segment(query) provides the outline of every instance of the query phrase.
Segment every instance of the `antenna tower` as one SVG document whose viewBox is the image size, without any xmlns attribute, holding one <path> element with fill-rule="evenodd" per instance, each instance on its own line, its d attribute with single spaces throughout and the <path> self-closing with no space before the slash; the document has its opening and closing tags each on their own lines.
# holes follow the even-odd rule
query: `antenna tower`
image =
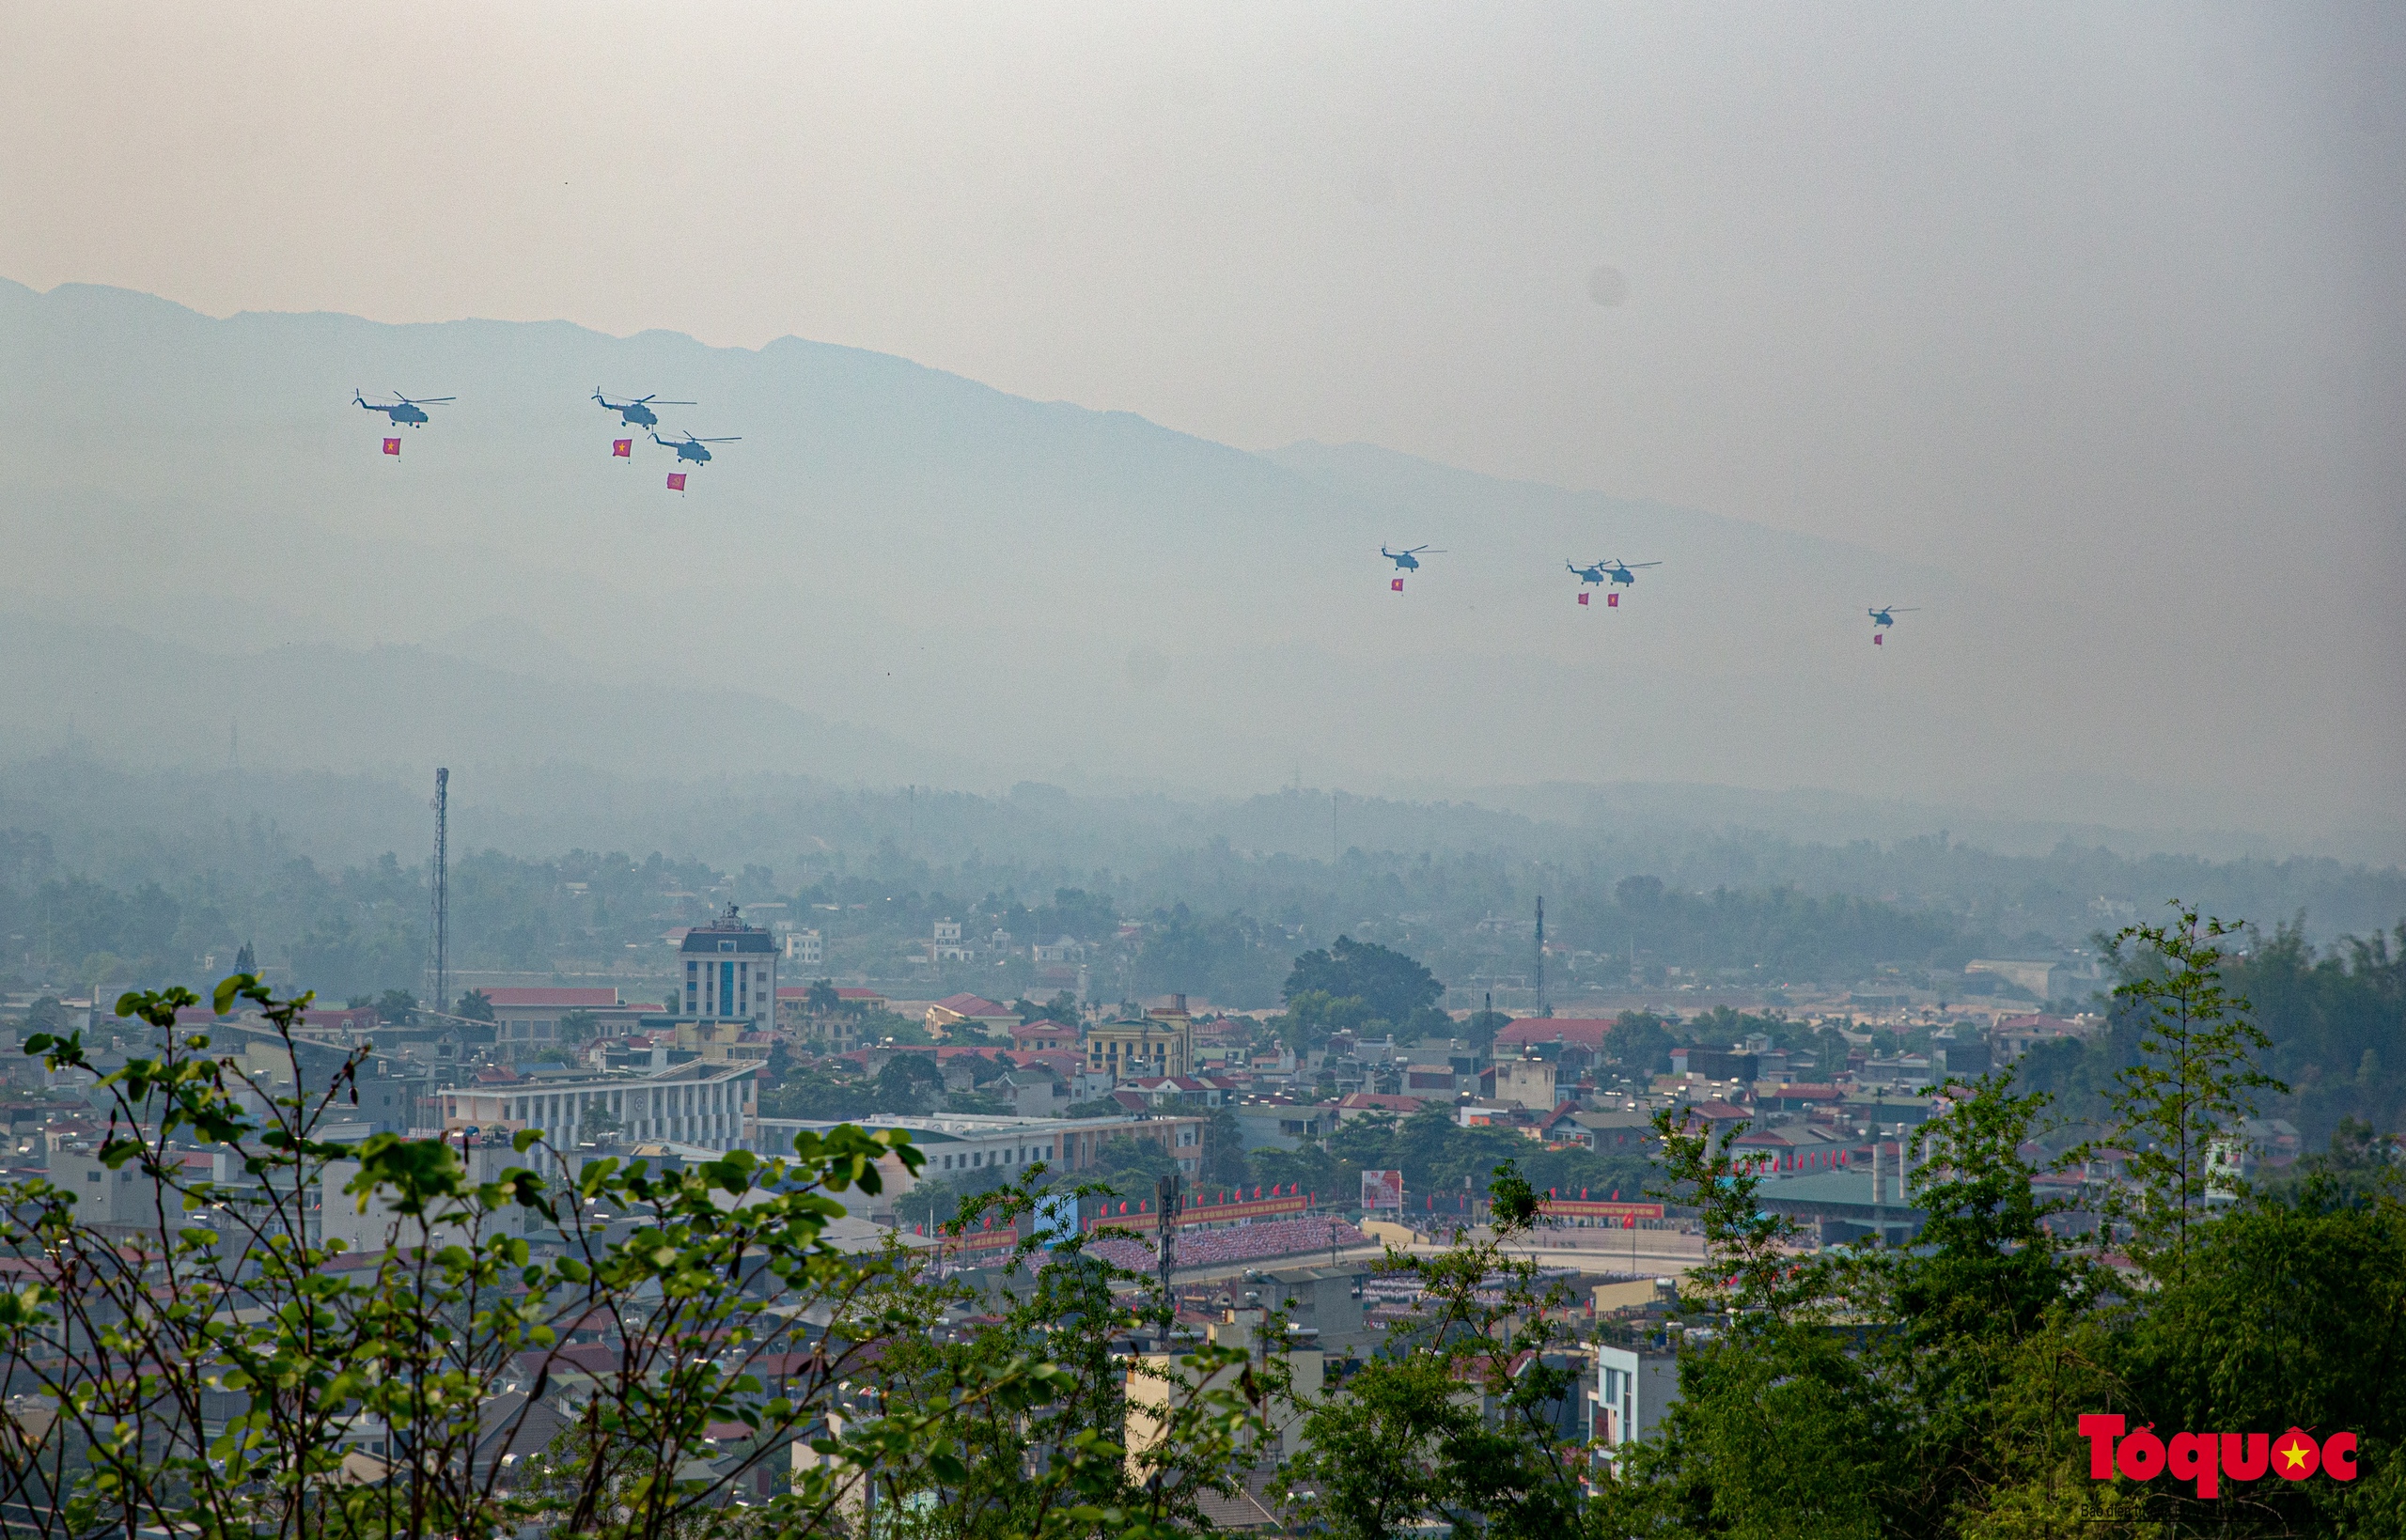
<svg viewBox="0 0 2406 1540">
<path fill-rule="evenodd" d="M 1182 1194 L 1182 1182 L 1180 1174 L 1163 1175 L 1157 1182 L 1157 1238 L 1158 1268 L 1163 1295 L 1172 1316 L 1169 1330 L 1174 1331 L 1176 1303 L 1171 1289 L 1171 1274 L 1176 1265 L 1176 1245 Z"/>
<path fill-rule="evenodd" d="M 1539 1017 L 1543 1018 L 1551 1014 L 1547 1004 L 1545 976 L 1545 929 L 1543 901 L 1540 895 L 1536 904 L 1535 943 L 1533 974 L 1535 983 L 1536 1010 Z"/>
<path fill-rule="evenodd" d="M 435 817 L 435 835 L 430 877 L 432 949 L 430 972 L 431 1009 L 439 1014 L 449 1010 L 447 970 L 447 768 L 438 768 L 435 776 L 435 791 L 431 805 Z"/>
</svg>

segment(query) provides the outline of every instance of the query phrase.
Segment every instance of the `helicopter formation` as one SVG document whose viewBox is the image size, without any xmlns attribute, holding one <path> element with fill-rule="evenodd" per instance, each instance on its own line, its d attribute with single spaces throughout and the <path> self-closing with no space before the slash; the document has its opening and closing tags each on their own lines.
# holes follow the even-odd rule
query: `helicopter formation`
<svg viewBox="0 0 2406 1540">
<path fill-rule="evenodd" d="M 704 465 L 713 459 L 710 444 L 741 442 L 740 436 L 698 437 L 689 430 L 677 437 L 664 438 L 659 434 L 660 420 L 656 407 L 696 405 L 690 400 L 667 400 L 655 394 L 615 401 L 597 387 L 591 398 L 605 410 L 619 413 L 621 428 L 643 429 L 655 444 L 673 451 L 676 464 Z M 455 402 L 454 397 L 411 398 L 394 391 L 392 403 L 370 402 L 355 388 L 353 400 L 364 409 L 386 413 L 392 426 L 416 428 L 432 421 L 424 408 Z M 613 458 L 632 459 L 634 439 L 632 435 L 611 441 Z M 676 469 L 667 475 L 668 490 L 685 491 L 687 472 Z M 383 454 L 398 457 L 402 441 L 397 436 L 383 439 Z"/>
<path fill-rule="evenodd" d="M 1604 590 L 1607 608 L 1619 608 L 1621 587 L 1634 588 L 1637 572 L 1663 565 L 1658 561 L 1631 563 L 1617 558 L 1606 558 L 1584 564 L 1566 558 L 1565 568 L 1581 581 L 1575 600 L 1582 607 L 1590 606 L 1590 586 Z M 1381 555 L 1394 563 L 1398 573 L 1390 582 L 1391 592 L 1401 593 L 1405 585 L 1401 572 L 1420 569 L 1419 554 L 1444 554 L 1426 544 L 1397 552 L 1381 545 Z M 1881 646 L 1897 614 L 1915 613 L 1914 607 L 1882 605 L 1867 611 L 1873 623 L 1872 644 Z"/>
<path fill-rule="evenodd" d="M 657 407 L 696 405 L 691 400 L 670 400 L 654 394 L 614 400 L 597 386 L 590 398 L 605 411 L 618 413 L 621 428 L 642 429 L 654 444 L 673 451 L 676 466 L 708 464 L 714 457 L 710 445 L 742 442 L 740 436 L 699 437 L 688 430 L 677 437 L 662 438 Z M 1583 564 L 1566 557 L 1565 569 L 1578 578 L 1577 604 L 1589 606 L 1592 588 L 1604 592 L 1607 608 L 1619 608 L 1622 588 L 1634 589 L 1637 572 L 1663 566 L 1660 561 L 1630 562 L 1614 556 Z M 415 428 L 431 421 L 426 407 L 453 404 L 454 397 L 411 398 L 396 391 L 391 403 L 370 402 L 355 388 L 353 401 L 363 409 L 386 414 L 392 426 Z M 1394 565 L 1389 591 L 1400 594 L 1405 588 L 1405 574 L 1422 570 L 1421 556 L 1446 554 L 1443 550 L 1425 544 L 1394 551 L 1382 544 L 1381 555 Z M 1882 646 L 1898 614 L 1915 613 L 1914 608 L 1891 604 L 1868 608 L 1874 646 Z M 613 458 L 633 459 L 633 434 L 611 441 Z M 667 490 L 684 492 L 688 473 L 679 468 L 666 475 Z M 396 458 L 400 453 L 400 438 L 386 437 L 382 451 Z"/>
</svg>

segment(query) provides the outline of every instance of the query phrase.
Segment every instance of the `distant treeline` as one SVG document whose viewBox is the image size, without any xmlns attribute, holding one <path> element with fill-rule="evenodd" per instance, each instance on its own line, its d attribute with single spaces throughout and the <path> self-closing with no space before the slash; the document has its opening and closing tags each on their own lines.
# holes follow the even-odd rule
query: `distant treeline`
<svg viewBox="0 0 2406 1540">
<path fill-rule="evenodd" d="M 2406 875 L 2318 859 L 2218 862 L 2063 846 L 2046 855 L 2003 856 L 1940 836 L 1820 846 L 1747 831 L 1551 823 L 1487 809 L 1291 791 L 1222 802 L 1081 795 L 1033 785 L 1005 794 L 847 789 L 794 778 L 673 787 L 563 770 L 549 820 L 477 808 L 454 780 L 451 954 L 461 967 L 543 972 L 563 961 L 654 960 L 662 932 L 735 900 L 824 931 L 832 972 L 888 971 L 936 917 L 1010 935 L 1014 948 L 1068 935 L 1089 944 L 1097 991 L 1184 991 L 1239 1006 L 1272 1005 L 1293 956 L 1345 934 L 1408 951 L 1453 984 L 1527 972 L 1536 900 L 1545 898 L 1557 987 L 1704 970 L 1758 984 L 1849 984 L 1883 972 L 1942 984 L 1975 955 L 2042 955 L 2156 910 L 2170 893 L 2269 925 L 2304 924 L 2300 940 L 2381 932 L 2406 913 Z M 66 754 L 0 768 L 0 972 L 45 984 L 184 979 L 247 941 L 295 982 L 343 997 L 417 984 L 428 945 L 424 854 L 356 856 L 360 838 L 427 825 L 422 795 L 371 776 L 136 770 Z M 576 823 L 644 832 L 643 842 L 545 853 L 523 848 L 529 830 Z M 1330 829 L 1342 851 L 1300 849 L 1313 829 Z M 538 771 L 500 777 L 527 801 Z M 985 992 L 1034 987 L 999 972 Z M 1119 940 L 1121 918 L 1142 921 L 1141 936 Z"/>
</svg>

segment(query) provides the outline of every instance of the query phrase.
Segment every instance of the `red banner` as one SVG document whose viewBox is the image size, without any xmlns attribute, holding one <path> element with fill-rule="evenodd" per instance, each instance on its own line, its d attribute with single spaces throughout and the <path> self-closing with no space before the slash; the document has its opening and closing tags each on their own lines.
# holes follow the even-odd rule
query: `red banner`
<svg viewBox="0 0 2406 1540">
<path fill-rule="evenodd" d="M 1404 586 L 1403 581 L 1400 577 L 1391 580 L 1391 591 L 1401 592 Z"/>
<path fill-rule="evenodd" d="M 1590 602 L 1590 595 L 1582 591 L 1577 597 L 1578 603 L 1582 606 L 1587 606 Z"/>
<path fill-rule="evenodd" d="M 1546 1217 L 1599 1219 L 1664 1219 L 1664 1206 L 1660 1204 L 1556 1199 L 1547 1199 L 1539 1203 L 1539 1212 Z"/>
<path fill-rule="evenodd" d="M 687 474 L 683 473 L 669 473 L 666 478 L 667 490 L 682 492 L 686 488 Z"/>
<path fill-rule="evenodd" d="M 943 1251 L 946 1253 L 976 1252 L 1011 1248 L 1018 1243 L 1019 1237 L 1013 1229 L 971 1233 L 958 1237 L 946 1235 L 938 1237 Z"/>
<path fill-rule="evenodd" d="M 1607 607 L 1617 607 L 1619 597 L 1617 593 L 1607 595 Z"/>
<path fill-rule="evenodd" d="M 398 437 L 387 437 L 383 440 L 383 454 L 397 457 L 400 454 L 401 440 Z"/>
<path fill-rule="evenodd" d="M 615 458 L 631 458 L 632 446 L 632 439 L 613 440 L 612 453 Z"/>
</svg>

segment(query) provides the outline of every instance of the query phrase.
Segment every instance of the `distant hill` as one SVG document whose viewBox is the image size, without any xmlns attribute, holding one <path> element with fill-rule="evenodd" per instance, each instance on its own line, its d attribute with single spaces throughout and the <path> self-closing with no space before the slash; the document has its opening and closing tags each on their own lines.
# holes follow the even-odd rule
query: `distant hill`
<svg viewBox="0 0 2406 1540">
<path fill-rule="evenodd" d="M 71 285 L 42 294 L 0 282 L 0 399 L 13 451 L 0 473 L 0 604 L 58 636 L 103 624 L 223 656 L 258 654 L 250 709 L 323 723 L 317 703 L 385 691 L 393 732 L 436 754 L 550 755 L 564 742 L 628 741 L 631 716 L 654 723 L 658 742 L 626 749 L 720 768 L 816 772 L 807 753 L 863 768 L 905 743 L 933 765 L 1041 769 L 1206 790 L 1403 774 L 1463 784 L 1625 780 L 1840 785 L 1883 794 L 1933 782 L 1968 752 L 2003 770 L 2026 754 L 2014 679 L 1964 667 L 1977 591 L 1874 553 L 1666 506 L 1499 481 L 1352 445 L 1249 454 L 1121 414 L 1023 399 L 896 358 L 789 338 L 752 351 L 656 332 L 617 339 L 563 323 L 379 324 L 336 314 L 206 317 L 143 294 Z M 171 708 L 175 744 L 213 764 L 224 735 L 195 723 L 213 696 L 158 688 L 97 661 L 13 683 L 1 719 L 39 747 L 111 721 Z M 491 680 L 391 656 L 363 675 L 332 656 L 486 634 L 499 621 L 550 680 L 587 687 L 527 710 L 495 708 Z M 680 496 L 665 490 L 666 451 L 611 457 L 618 421 L 587 399 L 594 389 L 696 399 L 666 412 L 668 428 L 738 436 Z M 1578 608 L 1563 557 L 1662 560 L 1617 610 Z M 351 403 L 352 388 L 458 397 L 426 429 L 398 430 Z M 1860 606 L 1930 599 L 1898 646 L 1872 652 Z M 638 707 L 634 686 L 758 699 L 758 712 Z M 1445 547 L 1399 595 L 1389 592 L 1381 542 Z M 319 727 L 289 751 L 315 763 L 353 764 L 357 737 Z M 838 754 L 832 726 L 784 726 L 768 703 L 863 736 Z"/>
</svg>

